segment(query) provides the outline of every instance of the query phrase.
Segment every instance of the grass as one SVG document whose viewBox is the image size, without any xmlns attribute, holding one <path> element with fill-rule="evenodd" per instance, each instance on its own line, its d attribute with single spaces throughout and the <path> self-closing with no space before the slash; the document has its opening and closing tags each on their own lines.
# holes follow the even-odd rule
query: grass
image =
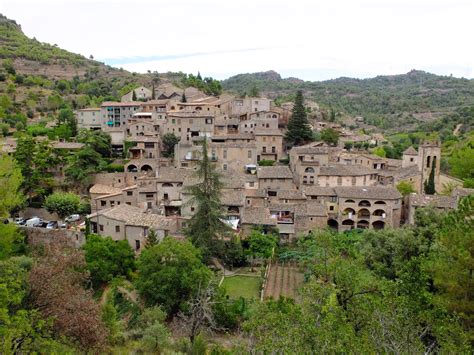
<svg viewBox="0 0 474 355">
<path fill-rule="evenodd" d="M 241 297 L 248 298 L 259 298 L 260 281 L 260 277 L 242 276 L 238 276 L 234 276 L 226 277 L 223 282 L 222 285 L 226 290 L 230 298 L 237 298 Z"/>
</svg>

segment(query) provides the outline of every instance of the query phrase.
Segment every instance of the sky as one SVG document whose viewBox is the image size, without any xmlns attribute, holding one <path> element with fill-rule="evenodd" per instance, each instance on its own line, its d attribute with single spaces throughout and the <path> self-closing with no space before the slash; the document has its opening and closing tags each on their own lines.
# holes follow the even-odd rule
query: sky
<svg viewBox="0 0 474 355">
<path fill-rule="evenodd" d="M 235 74 L 274 70 L 284 77 L 296 77 L 306 80 L 324 80 L 345 76 L 361 78 L 405 73 L 413 69 L 423 70 L 438 74 L 474 78 L 474 48 L 472 40 L 474 33 L 474 0 L 468 0 L 284 0 L 107 0 L 0 0 L 0 12 L 20 24 L 26 35 L 88 57 L 91 53 L 94 58 L 113 66 L 136 72 L 156 71 L 160 72 L 179 71 L 224 79 Z"/>
</svg>

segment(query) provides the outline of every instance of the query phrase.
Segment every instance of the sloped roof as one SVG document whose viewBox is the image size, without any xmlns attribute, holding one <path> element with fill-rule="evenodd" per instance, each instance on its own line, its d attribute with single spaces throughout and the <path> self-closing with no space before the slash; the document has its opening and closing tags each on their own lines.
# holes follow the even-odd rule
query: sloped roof
<svg viewBox="0 0 474 355">
<path fill-rule="evenodd" d="M 279 190 L 277 193 L 277 197 L 280 199 L 306 200 L 306 196 L 304 194 L 301 190 Z"/>
<path fill-rule="evenodd" d="M 257 172 L 257 176 L 259 179 L 262 178 L 271 178 L 290 179 L 293 177 L 291 172 L 288 166 L 264 166 L 262 167 L 258 167 Z"/>
<path fill-rule="evenodd" d="M 406 149 L 403 153 L 405 155 L 418 155 L 418 152 L 413 148 L 415 147 L 411 146 L 410 147 Z"/>
<path fill-rule="evenodd" d="M 276 225 L 278 221 L 274 218 L 271 218 L 270 209 L 263 207 L 247 207 L 243 209 L 242 218 L 242 224 L 269 225 Z"/>
<path fill-rule="evenodd" d="M 341 165 L 325 166 L 321 167 L 320 170 L 319 175 L 332 176 L 360 176 L 372 174 L 377 174 L 381 170 L 369 169 L 364 167 L 353 165 L 345 165 L 339 164 Z"/>
<path fill-rule="evenodd" d="M 105 195 L 110 194 L 121 193 L 122 191 L 122 189 L 116 187 L 108 186 L 110 185 L 99 184 L 95 184 L 89 189 L 89 193 L 92 194 L 96 194 Z"/>
<path fill-rule="evenodd" d="M 328 187 L 309 185 L 303 185 L 301 188 L 304 193 L 308 196 L 336 196 L 336 192 L 335 192 L 333 187 Z"/>
<path fill-rule="evenodd" d="M 325 216 L 327 215 L 325 206 L 323 206 L 320 202 L 313 200 L 309 200 L 305 202 L 297 205 L 296 206 L 296 211 L 295 209 L 296 216 Z"/>
<path fill-rule="evenodd" d="M 413 206 L 420 207 L 431 206 L 441 208 L 448 208 L 455 209 L 457 206 L 457 198 L 454 196 L 432 195 L 416 194 L 411 194 L 409 197 L 409 204 Z"/>
<path fill-rule="evenodd" d="M 334 191 L 338 197 L 350 198 L 369 199 L 377 199 L 381 200 L 388 199 L 399 199 L 402 197 L 398 190 L 394 187 L 388 186 L 376 186 L 358 187 L 353 186 L 349 187 L 334 187 Z"/>
</svg>

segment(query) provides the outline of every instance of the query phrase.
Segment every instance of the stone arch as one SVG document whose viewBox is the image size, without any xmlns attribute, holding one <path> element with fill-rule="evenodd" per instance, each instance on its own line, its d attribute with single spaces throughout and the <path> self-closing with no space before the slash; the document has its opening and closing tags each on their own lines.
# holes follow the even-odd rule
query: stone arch
<svg viewBox="0 0 474 355">
<path fill-rule="evenodd" d="M 359 220 L 357 223 L 357 228 L 362 229 L 367 229 L 369 226 L 370 225 L 368 221 L 366 220 Z"/>
<path fill-rule="evenodd" d="M 142 168 L 139 170 L 144 171 L 146 172 L 151 171 L 153 170 L 151 166 L 147 164 L 144 165 L 140 167 Z"/>
<path fill-rule="evenodd" d="M 354 221 L 350 219 L 345 219 L 347 220 L 342 221 L 342 225 L 345 226 L 354 226 Z"/>
<path fill-rule="evenodd" d="M 370 211 L 368 209 L 364 208 L 363 208 L 359 210 L 357 214 L 358 218 L 370 218 Z"/>
<path fill-rule="evenodd" d="M 369 201 L 367 200 L 363 200 L 359 202 L 358 206 L 363 207 L 370 207 L 371 205 Z"/>
<path fill-rule="evenodd" d="M 332 228 L 330 229 L 335 229 L 337 230 L 339 226 L 339 222 L 338 224 L 337 220 L 333 219 L 329 219 L 327 222 L 328 227 Z"/>
<path fill-rule="evenodd" d="M 355 214 L 355 210 L 351 208 L 346 208 L 343 212 L 344 215 L 347 215 L 352 214 L 353 217 Z"/>
<path fill-rule="evenodd" d="M 162 187 L 173 187 L 173 184 L 171 183 L 164 183 L 163 182 Z"/>
<path fill-rule="evenodd" d="M 127 172 L 136 172 L 138 171 L 138 167 L 136 165 L 132 164 L 131 164 L 127 166 Z"/>
<path fill-rule="evenodd" d="M 385 225 L 385 222 L 383 221 L 374 221 L 372 224 L 373 228 L 376 230 L 384 229 Z"/>
<path fill-rule="evenodd" d="M 372 215 L 375 216 L 381 216 L 386 215 L 386 212 L 382 209 L 378 209 L 374 211 Z"/>
<path fill-rule="evenodd" d="M 386 205 L 386 202 L 384 201 L 377 201 L 373 204 L 376 205 L 374 204 L 381 205 Z"/>
<path fill-rule="evenodd" d="M 355 203 L 355 201 L 351 199 L 349 199 L 344 202 L 346 203 Z"/>
<path fill-rule="evenodd" d="M 310 167 L 308 167 L 305 169 L 305 173 L 313 173 L 315 172 L 314 168 Z"/>
</svg>

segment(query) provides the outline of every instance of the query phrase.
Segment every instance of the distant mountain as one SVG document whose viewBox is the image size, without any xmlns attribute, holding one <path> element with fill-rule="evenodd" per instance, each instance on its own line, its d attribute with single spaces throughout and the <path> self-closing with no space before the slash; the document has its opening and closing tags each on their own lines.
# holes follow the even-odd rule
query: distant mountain
<svg viewBox="0 0 474 355">
<path fill-rule="evenodd" d="M 383 76 L 367 79 L 356 79 L 343 77 L 337 79 L 318 82 L 303 81 L 293 78 L 283 79 L 277 72 L 272 71 L 249 74 L 240 74 L 229 78 L 222 82 L 224 89 L 241 94 L 248 92 L 255 86 L 264 94 L 276 99 L 281 98 L 286 99 L 291 97 L 296 90 L 303 90 L 306 97 L 316 101 L 324 106 L 331 106 L 348 113 L 355 115 L 385 115 L 405 113 L 448 111 L 461 106 L 474 105 L 474 80 L 463 79 L 446 76 L 440 76 L 422 71 L 413 70 L 406 74 Z"/>
</svg>

